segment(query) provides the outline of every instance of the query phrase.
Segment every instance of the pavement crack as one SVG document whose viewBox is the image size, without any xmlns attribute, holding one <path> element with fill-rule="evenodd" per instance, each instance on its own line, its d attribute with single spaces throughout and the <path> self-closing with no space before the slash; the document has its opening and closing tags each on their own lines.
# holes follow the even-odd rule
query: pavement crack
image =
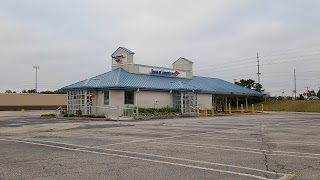
<svg viewBox="0 0 320 180">
<path fill-rule="evenodd" d="M 258 138 L 259 137 L 261 143 L 260 152 L 262 153 L 263 157 L 263 162 L 265 166 L 267 171 L 271 171 L 275 173 L 276 173 L 277 178 L 281 177 L 280 176 L 273 168 L 272 169 L 270 164 L 271 164 L 268 154 L 272 154 L 271 148 L 272 150 L 272 146 L 269 142 L 268 138 L 267 133 L 264 129 L 264 126 L 263 121 L 260 121 L 259 134 Z M 266 178 L 272 178 L 266 173 L 264 174 Z"/>
</svg>

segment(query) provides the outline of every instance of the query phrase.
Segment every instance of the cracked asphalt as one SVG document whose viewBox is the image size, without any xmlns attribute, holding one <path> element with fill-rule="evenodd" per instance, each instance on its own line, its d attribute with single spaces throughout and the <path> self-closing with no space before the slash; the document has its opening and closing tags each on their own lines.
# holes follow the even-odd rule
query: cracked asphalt
<svg viewBox="0 0 320 180">
<path fill-rule="evenodd" d="M 47 119 L 22 117 L 18 118 L 0 118 L 0 180 L 19 179 L 104 179 L 120 180 L 133 179 L 139 180 L 144 179 L 280 179 L 320 179 L 320 114 L 314 113 L 268 113 L 260 115 L 243 115 L 169 119 L 138 121 L 100 121 Z"/>
</svg>

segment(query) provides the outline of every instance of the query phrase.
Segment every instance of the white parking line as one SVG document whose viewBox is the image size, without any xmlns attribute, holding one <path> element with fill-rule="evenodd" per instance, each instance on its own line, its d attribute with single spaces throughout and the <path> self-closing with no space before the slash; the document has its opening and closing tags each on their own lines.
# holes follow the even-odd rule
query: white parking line
<svg viewBox="0 0 320 180">
<path fill-rule="evenodd" d="M 119 145 L 124 144 L 128 144 L 140 142 L 154 141 L 157 140 L 171 139 L 175 138 L 184 137 L 196 136 L 204 134 L 216 133 L 214 132 L 205 132 L 203 133 L 198 133 L 186 135 L 182 135 L 172 136 L 159 138 L 149 139 L 136 140 L 132 141 L 124 142 L 109 144 L 105 145 L 102 145 L 91 147 L 94 148 L 105 146 Z"/>
<path fill-rule="evenodd" d="M 302 142 L 298 141 L 291 141 L 281 140 L 277 140 L 275 141 L 271 141 L 271 143 L 275 143 L 288 144 L 295 144 L 307 146 L 320 146 L 320 144 L 318 143 L 313 142 L 309 143 Z M 241 139 L 237 138 L 218 137 L 213 137 L 209 135 L 202 135 L 202 137 L 210 136 L 210 139 L 227 140 L 234 141 L 238 141 L 255 142 L 262 142 L 255 139 L 245 138 Z M 215 132 L 218 134 L 219 134 L 219 132 Z"/>
<path fill-rule="evenodd" d="M 320 156 L 320 154 L 310 153 L 293 152 L 287 151 L 272 151 L 272 153 L 269 153 L 269 151 L 265 150 L 251 148 L 247 148 L 231 146 L 213 145 L 202 144 L 192 143 L 188 143 L 168 141 L 164 142 L 160 141 L 152 141 L 149 143 L 163 144 L 167 144 L 179 146 L 184 146 L 193 147 L 204 148 L 215 149 L 232 151 L 236 151 L 254 153 L 271 155 L 286 156 L 300 157 L 311 158 L 316 158 L 316 159 L 320 158 L 320 157 L 309 157 L 312 156 Z M 291 155 L 289 154 L 295 154 L 299 156 Z M 302 156 L 304 155 L 311 155 L 309 156 Z M 263 152 L 265 153 L 260 153 Z"/>
<path fill-rule="evenodd" d="M 90 150 L 77 149 L 64 147 L 60 146 L 45 144 L 26 141 L 22 140 L 4 139 L 0 139 L 0 140 L 5 141 L 20 143 L 30 144 L 35 145 L 49 147 L 66 150 L 73 151 L 83 152 L 97 154 L 111 156 L 120 157 L 138 160 L 153 162 L 164 164 L 168 164 L 178 166 L 191 168 L 203 170 L 212 171 L 222 173 L 232 174 L 236 175 L 249 177 L 259 179 L 267 180 L 268 178 L 260 176 L 249 174 L 232 171 L 223 170 L 219 169 L 203 167 L 199 166 L 183 164 L 179 163 L 173 163 L 173 162 L 157 160 L 145 158 L 135 157 L 136 156 L 123 155 L 108 153 L 99 152 Z M 209 164 L 218 165 L 222 165 L 222 164 L 217 163 L 213 163 L 198 161 L 186 159 L 170 157 L 156 155 L 126 151 L 122 151 L 110 149 L 96 148 L 94 149 L 100 149 L 112 151 L 117 152 L 128 153 L 146 155 L 157 157 L 161 157 L 171 159 L 186 161 L 202 163 Z M 228 165 L 223 165 L 224 166 L 257 171 L 264 172 L 264 173 L 277 174 L 277 173 L 257 169 L 238 166 Z M 278 173 L 279 175 L 286 176 L 288 176 L 284 174 Z M 66 145 L 66 143 L 63 144 Z"/>
</svg>

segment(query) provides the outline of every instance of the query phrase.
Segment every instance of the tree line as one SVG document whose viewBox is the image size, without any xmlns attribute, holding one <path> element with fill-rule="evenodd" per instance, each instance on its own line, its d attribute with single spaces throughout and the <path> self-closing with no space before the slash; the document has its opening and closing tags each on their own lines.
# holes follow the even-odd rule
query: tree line
<svg viewBox="0 0 320 180">
<path fill-rule="evenodd" d="M 49 90 L 45 91 L 37 92 L 36 89 L 31 89 L 27 90 L 23 90 L 19 93 L 33 93 L 48 94 L 66 94 L 66 92 L 60 91 L 62 90 L 48 91 Z M 17 93 L 16 91 L 6 90 L 5 93 Z"/>
</svg>

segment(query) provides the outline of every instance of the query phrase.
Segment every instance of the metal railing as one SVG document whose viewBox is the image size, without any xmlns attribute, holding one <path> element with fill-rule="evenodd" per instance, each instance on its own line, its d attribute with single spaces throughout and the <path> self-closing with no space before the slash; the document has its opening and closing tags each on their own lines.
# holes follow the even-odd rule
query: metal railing
<svg viewBox="0 0 320 180">
<path fill-rule="evenodd" d="M 56 114 L 56 118 L 58 118 L 62 115 L 63 109 L 61 105 L 60 107 L 55 110 L 54 111 L 55 116 Z"/>
<path fill-rule="evenodd" d="M 138 107 L 123 107 L 115 106 L 117 107 L 107 106 L 91 106 L 91 114 L 96 115 L 103 115 L 110 118 L 119 120 L 121 118 L 130 118 L 130 119 L 134 118 L 138 118 Z"/>
</svg>

